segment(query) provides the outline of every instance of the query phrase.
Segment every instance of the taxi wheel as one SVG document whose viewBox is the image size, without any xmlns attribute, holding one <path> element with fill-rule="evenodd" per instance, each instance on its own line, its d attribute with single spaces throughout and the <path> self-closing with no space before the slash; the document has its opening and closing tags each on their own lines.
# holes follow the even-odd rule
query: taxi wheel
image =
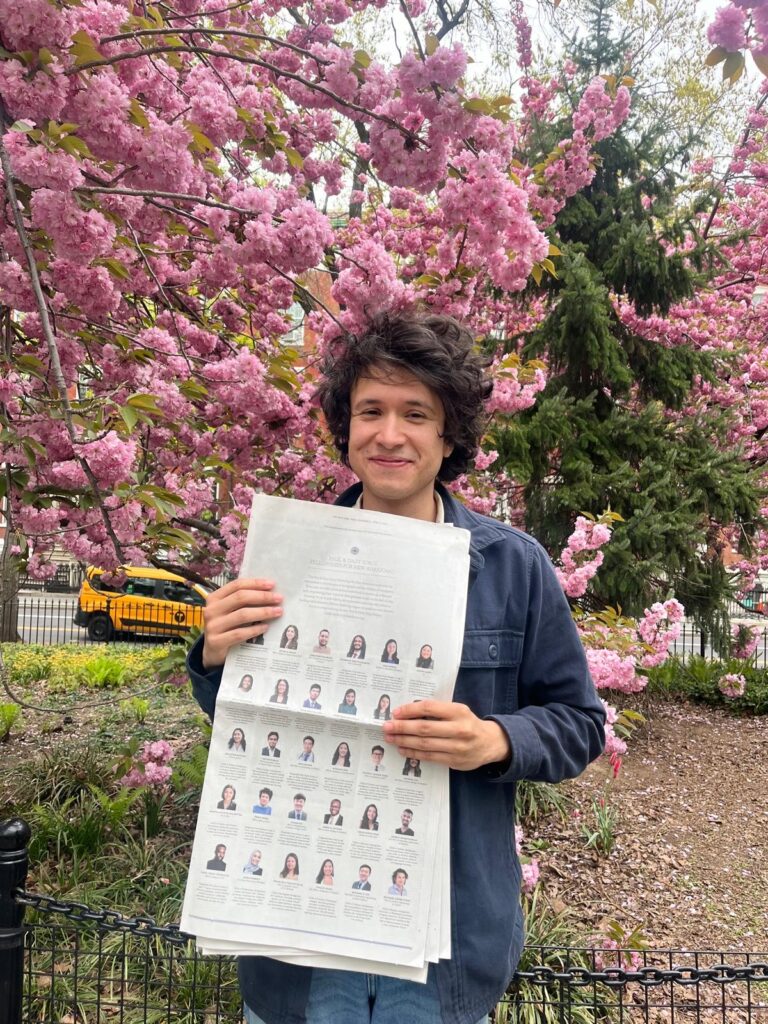
<svg viewBox="0 0 768 1024">
<path fill-rule="evenodd" d="M 87 634 L 90 639 L 96 641 L 108 641 L 113 635 L 114 630 L 110 619 L 106 614 L 101 613 L 92 615 L 87 626 Z"/>
</svg>

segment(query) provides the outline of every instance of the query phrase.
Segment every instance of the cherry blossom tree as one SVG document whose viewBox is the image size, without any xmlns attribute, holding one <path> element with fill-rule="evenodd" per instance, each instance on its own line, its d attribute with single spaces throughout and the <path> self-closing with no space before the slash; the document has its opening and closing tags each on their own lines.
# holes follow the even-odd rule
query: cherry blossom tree
<svg viewBox="0 0 768 1024">
<path fill-rule="evenodd" d="M 205 577 L 239 562 L 251 488 L 326 501 L 349 481 L 326 447 L 312 400 L 316 353 L 348 336 L 376 311 L 426 307 L 461 317 L 489 339 L 503 330 L 517 291 L 554 268 L 547 230 L 560 207 L 593 177 L 592 147 L 616 128 L 628 111 L 627 89 L 598 77 L 589 84 L 575 111 L 571 132 L 554 146 L 545 170 L 527 165 L 522 145 L 526 130 L 507 96 L 478 96 L 467 78 L 468 55 L 451 35 L 460 20 L 443 4 L 428 22 L 421 0 L 332 0 L 288 6 L 271 0 L 198 0 L 135 6 L 112 0 L 0 0 L 0 164 L 4 201 L 0 230 L 0 302 L 3 344 L 0 384 L 0 459 L 8 541 L 3 555 L 42 579 L 54 574 L 50 553 L 57 544 L 79 561 L 109 568 L 132 562 L 180 563 Z M 345 43 L 351 17 L 364 10 L 377 10 L 383 24 L 395 13 L 410 34 L 410 49 L 396 60 L 370 55 Z M 530 404 L 544 380 L 544 367 L 500 354 L 491 412 L 508 415 Z M 297 327 L 297 314 L 317 348 L 303 354 L 286 342 Z"/>
</svg>

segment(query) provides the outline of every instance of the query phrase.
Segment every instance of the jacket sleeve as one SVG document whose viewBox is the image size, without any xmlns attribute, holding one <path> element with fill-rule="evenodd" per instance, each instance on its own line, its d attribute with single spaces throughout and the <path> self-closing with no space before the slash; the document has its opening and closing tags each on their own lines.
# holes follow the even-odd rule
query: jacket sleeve
<svg viewBox="0 0 768 1024">
<path fill-rule="evenodd" d="M 213 720 L 214 715 L 216 699 L 222 677 L 223 667 L 220 666 L 207 671 L 202 664 L 202 657 L 203 637 L 199 637 L 187 655 L 187 670 L 191 680 L 194 696 L 203 711 Z"/>
<path fill-rule="evenodd" d="M 528 574 L 528 600 L 523 648 L 517 683 L 517 711 L 512 714 L 489 715 L 507 733 L 512 755 L 502 766 L 488 766 L 488 774 L 496 781 L 506 783 L 523 779 L 555 783 L 578 775 L 603 751 L 605 744 L 605 711 L 589 673 L 585 655 L 569 606 L 548 556 L 539 545 L 529 547 Z"/>
</svg>

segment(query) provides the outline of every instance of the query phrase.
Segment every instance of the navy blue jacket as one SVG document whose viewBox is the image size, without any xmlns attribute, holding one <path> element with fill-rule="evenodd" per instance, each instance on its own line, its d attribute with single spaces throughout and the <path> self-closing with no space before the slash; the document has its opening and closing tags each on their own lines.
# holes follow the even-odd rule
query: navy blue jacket
<svg viewBox="0 0 768 1024">
<path fill-rule="evenodd" d="M 478 716 L 495 720 L 509 736 L 512 757 L 503 765 L 450 773 L 451 820 L 452 958 L 430 967 L 440 995 L 443 1024 L 473 1024 L 499 1000 L 516 968 L 524 938 L 520 896 L 520 867 L 515 851 L 514 825 L 515 783 L 521 779 L 554 782 L 577 776 L 604 748 L 604 709 L 595 691 L 567 602 L 546 553 L 536 541 L 515 529 L 466 509 L 439 486 L 447 522 L 471 531 L 470 574 L 463 651 L 453 699 L 469 706 Z M 256 957 L 240 958 L 239 973 L 243 1000 L 269 1024 L 303 1024 L 312 969 Z M 188 665 L 196 699 L 211 716 L 222 671 L 202 669 L 200 641 L 190 654 Z M 345 492 L 336 504 L 353 506 L 362 490 L 359 484 Z M 423 580 L 424 600 L 429 601 L 429 580 Z"/>
</svg>

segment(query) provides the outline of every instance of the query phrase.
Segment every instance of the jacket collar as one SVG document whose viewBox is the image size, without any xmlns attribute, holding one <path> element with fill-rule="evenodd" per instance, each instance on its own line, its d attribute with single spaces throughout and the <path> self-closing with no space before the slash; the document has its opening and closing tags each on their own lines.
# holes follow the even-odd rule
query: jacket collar
<svg viewBox="0 0 768 1024">
<path fill-rule="evenodd" d="M 503 538 L 503 530 L 490 519 L 474 512 L 456 500 L 442 484 L 436 481 L 435 487 L 444 503 L 445 522 L 470 531 L 470 571 L 473 575 L 482 569 L 484 565 L 483 549 Z M 362 492 L 362 485 L 359 481 L 343 492 L 334 503 L 341 506 L 350 507 L 354 506 Z"/>
</svg>

